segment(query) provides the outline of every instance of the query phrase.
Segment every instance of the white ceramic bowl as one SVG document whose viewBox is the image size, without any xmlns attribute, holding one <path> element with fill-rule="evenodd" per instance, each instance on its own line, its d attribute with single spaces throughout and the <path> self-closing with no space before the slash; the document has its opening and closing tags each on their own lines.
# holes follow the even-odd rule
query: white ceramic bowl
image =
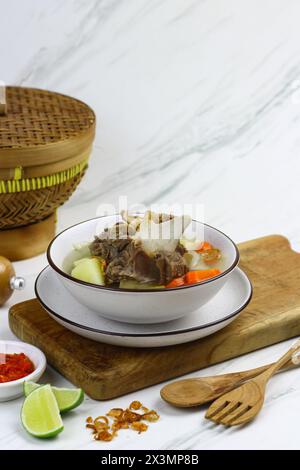
<svg viewBox="0 0 300 470">
<path fill-rule="evenodd" d="M 95 235 L 100 233 L 105 226 L 111 226 L 121 218 L 117 215 L 95 218 L 75 225 L 65 230 L 56 236 L 50 244 L 47 251 L 48 262 L 64 285 L 79 302 L 93 310 L 103 317 L 113 320 L 130 323 L 158 323 L 173 320 L 181 317 L 194 311 L 212 299 L 223 286 L 240 259 L 238 249 L 231 239 L 218 230 L 208 225 L 193 220 L 193 228 L 200 239 L 204 238 L 222 251 L 223 257 L 223 268 L 221 274 L 213 278 L 197 284 L 176 288 L 156 290 L 132 290 L 100 286 L 84 282 L 71 277 L 68 273 L 74 258 L 68 256 L 72 250 L 74 244 L 78 244 L 87 241 L 92 241 Z"/>
<path fill-rule="evenodd" d="M 0 353 L 10 354 L 17 353 L 24 353 L 33 363 L 35 368 L 33 372 L 25 377 L 11 382 L 0 383 L 0 402 L 11 400 L 19 397 L 23 395 L 23 383 L 28 380 L 37 382 L 44 372 L 46 367 L 46 359 L 44 354 L 36 347 L 26 343 L 14 341 L 0 341 Z"/>
</svg>

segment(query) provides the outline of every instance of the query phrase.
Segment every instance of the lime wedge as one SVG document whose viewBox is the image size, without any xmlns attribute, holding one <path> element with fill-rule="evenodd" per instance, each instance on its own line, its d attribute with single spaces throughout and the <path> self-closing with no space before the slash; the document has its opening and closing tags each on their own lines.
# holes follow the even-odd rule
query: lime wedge
<svg viewBox="0 0 300 470">
<path fill-rule="evenodd" d="M 79 406 L 82 402 L 84 398 L 84 394 L 82 389 L 78 388 L 74 389 L 64 388 L 60 388 L 52 386 L 51 388 L 55 396 L 60 412 L 63 413 L 71 410 Z M 30 381 L 24 382 L 24 394 L 26 397 L 35 390 L 42 386 Z"/>
<path fill-rule="evenodd" d="M 64 388 L 52 387 L 52 389 L 58 404 L 60 412 L 64 413 L 73 409 L 77 407 L 82 403 L 84 398 L 84 394 L 82 389 L 72 389 Z"/>
<path fill-rule="evenodd" d="M 41 385 L 38 384 L 34 382 L 30 381 L 26 381 L 24 382 L 23 383 L 23 392 L 26 398 L 32 391 L 33 391 L 41 386 Z"/>
<path fill-rule="evenodd" d="M 48 438 L 53 437 L 60 433 L 63 429 L 63 423 L 60 416 L 58 405 L 50 385 L 44 385 L 33 391 L 25 400 L 22 408 L 21 415 L 22 424 L 28 433 L 39 438 Z"/>
</svg>

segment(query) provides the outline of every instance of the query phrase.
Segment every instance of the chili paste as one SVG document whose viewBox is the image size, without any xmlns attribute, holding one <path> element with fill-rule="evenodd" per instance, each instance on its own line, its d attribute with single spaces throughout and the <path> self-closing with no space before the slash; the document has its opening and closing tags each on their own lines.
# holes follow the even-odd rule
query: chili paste
<svg viewBox="0 0 300 470">
<path fill-rule="evenodd" d="M 4 383 L 20 379 L 30 374 L 34 371 L 34 366 L 32 362 L 24 353 L 6 354 L 1 353 L 0 356 L 0 383 Z"/>
</svg>

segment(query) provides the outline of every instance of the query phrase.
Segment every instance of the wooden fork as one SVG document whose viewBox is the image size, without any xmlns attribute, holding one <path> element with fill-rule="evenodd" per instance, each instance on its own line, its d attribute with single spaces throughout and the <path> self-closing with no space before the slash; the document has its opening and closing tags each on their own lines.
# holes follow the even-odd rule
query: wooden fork
<svg viewBox="0 0 300 470">
<path fill-rule="evenodd" d="M 300 350 L 300 340 L 298 340 L 279 360 L 272 365 L 264 372 L 259 375 L 255 378 L 245 383 L 233 390 L 223 395 L 218 399 L 212 403 L 204 417 L 218 424 L 222 424 L 227 426 L 231 426 L 244 424 L 255 418 L 263 406 L 266 386 L 269 379 L 295 355 L 295 352 Z"/>
</svg>

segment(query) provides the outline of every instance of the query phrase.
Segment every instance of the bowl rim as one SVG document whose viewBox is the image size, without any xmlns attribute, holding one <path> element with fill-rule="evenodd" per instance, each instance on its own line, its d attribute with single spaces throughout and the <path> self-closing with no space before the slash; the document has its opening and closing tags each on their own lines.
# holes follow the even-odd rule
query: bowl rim
<svg viewBox="0 0 300 470">
<path fill-rule="evenodd" d="M 28 343 L 22 341 L 4 340 L 0 340 L 0 354 L 1 352 L 1 346 L 7 344 L 13 346 L 15 345 L 22 348 L 24 345 L 24 354 L 28 356 L 30 360 L 32 360 L 31 356 L 31 352 L 34 351 L 37 353 L 38 359 L 38 364 L 34 371 L 26 376 L 19 379 L 10 381 L 8 382 L 0 383 L 0 389 L 8 388 L 19 385 L 22 385 L 23 382 L 32 380 L 36 375 L 40 374 L 42 375 L 45 370 L 47 365 L 47 361 L 44 353 L 40 349 L 35 346 Z M 12 354 L 11 352 L 7 354 Z"/>
<path fill-rule="evenodd" d="M 39 274 L 35 282 L 34 288 L 37 299 L 45 310 L 56 318 L 77 328 L 99 334 L 102 334 L 108 336 L 127 337 L 136 338 L 149 337 L 172 336 L 183 334 L 208 328 L 212 327 L 227 321 L 236 316 L 247 307 L 251 300 L 253 295 L 253 286 L 248 276 L 241 268 L 237 267 L 237 269 L 245 278 L 249 287 L 249 293 L 247 297 L 238 308 L 223 318 L 201 325 L 172 331 L 168 331 L 153 333 L 123 333 L 112 331 L 102 330 L 78 323 L 72 320 L 67 319 L 45 304 L 45 303 L 40 297 L 37 287 L 38 280 L 49 267 L 47 265 Z"/>
<path fill-rule="evenodd" d="M 233 240 L 230 237 L 220 230 L 208 224 L 192 219 L 192 222 L 200 223 L 204 226 L 214 230 L 226 238 L 232 245 L 235 251 L 235 256 L 232 264 L 218 275 L 206 280 L 197 283 L 184 286 L 161 289 L 130 289 L 114 287 L 102 286 L 77 279 L 65 272 L 56 265 L 52 259 L 50 254 L 52 246 L 58 237 L 67 231 L 77 226 L 96 220 L 107 217 L 119 216 L 121 214 L 115 213 L 116 214 L 105 215 L 92 218 L 72 225 L 63 230 L 54 237 L 48 246 L 46 254 L 48 262 L 52 269 L 65 278 L 75 283 L 99 290 L 113 291 L 126 294 L 133 293 L 149 293 L 153 292 L 160 293 L 165 293 L 177 290 L 182 290 L 192 288 L 196 286 L 203 285 L 213 282 L 229 274 L 238 264 L 240 257 L 239 251 L 237 246 Z"/>
</svg>

